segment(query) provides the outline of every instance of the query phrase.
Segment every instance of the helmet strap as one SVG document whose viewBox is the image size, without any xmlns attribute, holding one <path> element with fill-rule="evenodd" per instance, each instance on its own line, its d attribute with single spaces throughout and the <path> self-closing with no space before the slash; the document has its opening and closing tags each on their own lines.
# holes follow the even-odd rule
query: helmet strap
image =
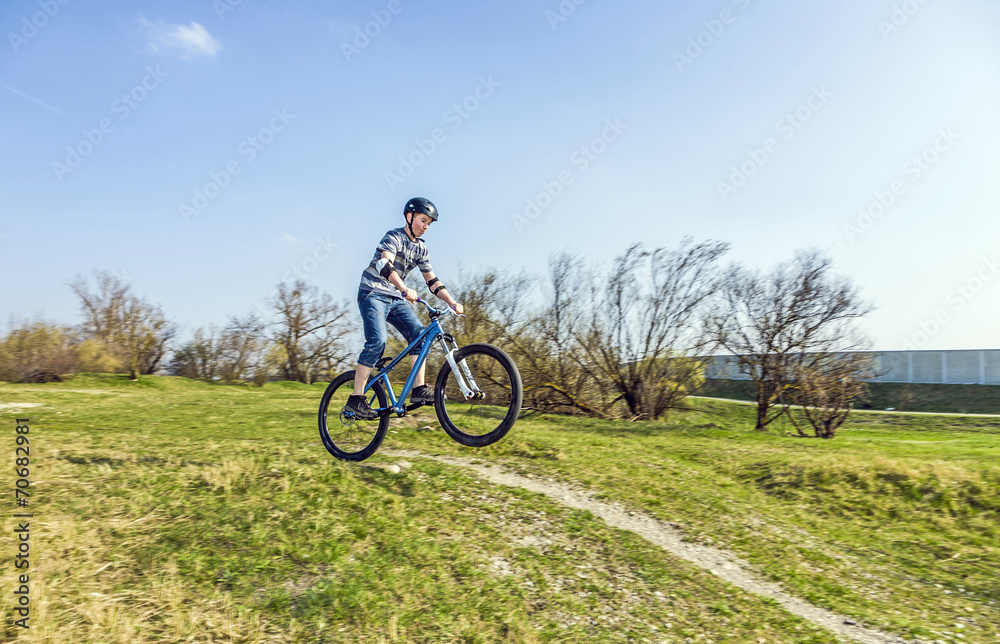
<svg viewBox="0 0 1000 644">
<path fill-rule="evenodd" d="M 407 220 L 407 224 L 406 229 L 407 227 L 411 239 L 415 241 L 417 237 L 413 231 L 412 226 L 412 220 L 414 216 L 415 218 L 416 213 L 407 213 L 411 216 Z M 405 213 L 404 216 L 405 218 Z"/>
</svg>

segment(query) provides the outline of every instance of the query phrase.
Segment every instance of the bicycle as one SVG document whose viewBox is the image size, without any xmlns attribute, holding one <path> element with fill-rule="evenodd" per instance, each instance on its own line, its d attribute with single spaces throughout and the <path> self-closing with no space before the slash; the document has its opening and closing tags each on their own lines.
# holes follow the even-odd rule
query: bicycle
<svg viewBox="0 0 1000 644">
<path fill-rule="evenodd" d="M 436 309 L 419 297 L 416 301 L 427 307 L 431 322 L 417 338 L 394 358 L 384 357 L 377 362 L 363 391 L 371 407 L 378 415 L 373 421 L 360 420 L 343 408 L 353 391 L 355 370 L 338 375 L 328 386 L 320 403 L 318 419 L 320 436 L 326 449 L 337 459 L 360 462 L 373 455 L 384 440 L 392 413 L 401 418 L 423 404 L 403 405 L 411 391 L 416 375 L 436 341 L 444 351 L 446 360 L 437 374 L 433 405 L 438 419 L 445 432 L 458 443 L 471 447 L 487 446 L 503 438 L 516 422 L 521 407 L 523 393 L 520 375 L 515 364 L 505 352 L 491 344 L 475 343 L 459 348 L 453 336 L 444 331 L 440 318 L 447 312 L 459 317 L 451 308 Z M 422 348 L 397 399 L 388 375 L 419 342 Z"/>
</svg>

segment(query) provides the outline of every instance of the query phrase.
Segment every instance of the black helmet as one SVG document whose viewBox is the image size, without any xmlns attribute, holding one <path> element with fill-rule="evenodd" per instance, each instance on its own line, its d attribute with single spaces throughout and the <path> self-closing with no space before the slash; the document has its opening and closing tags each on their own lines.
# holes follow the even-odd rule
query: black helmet
<svg viewBox="0 0 1000 644">
<path fill-rule="evenodd" d="M 404 208 L 404 216 L 409 213 L 416 214 L 424 214 L 428 216 L 435 222 L 438 220 L 438 212 L 436 206 L 428 199 L 421 197 L 414 197 L 407 202 Z"/>
</svg>

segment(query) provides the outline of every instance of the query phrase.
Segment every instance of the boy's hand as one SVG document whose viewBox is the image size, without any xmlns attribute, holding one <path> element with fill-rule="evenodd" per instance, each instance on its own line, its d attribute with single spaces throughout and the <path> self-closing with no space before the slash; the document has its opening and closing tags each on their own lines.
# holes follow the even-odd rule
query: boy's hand
<svg viewBox="0 0 1000 644">
<path fill-rule="evenodd" d="M 410 288 L 406 288 L 403 292 L 404 297 L 407 301 L 412 302 L 416 302 L 419 296 L 416 290 Z"/>
<path fill-rule="evenodd" d="M 458 315 L 464 314 L 464 308 L 462 304 L 456 302 L 453 308 Z"/>
</svg>

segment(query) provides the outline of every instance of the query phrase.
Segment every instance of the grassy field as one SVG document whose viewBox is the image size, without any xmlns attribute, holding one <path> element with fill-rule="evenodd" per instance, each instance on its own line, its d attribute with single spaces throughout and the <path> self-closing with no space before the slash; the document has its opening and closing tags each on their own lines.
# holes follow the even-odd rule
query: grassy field
<svg viewBox="0 0 1000 644">
<path fill-rule="evenodd" d="M 1000 414 L 1000 385 L 987 385 L 880 383 L 870 383 L 870 399 L 856 408 L 882 410 L 890 408 L 900 411 L 975 414 Z M 703 396 L 748 400 L 755 400 L 755 391 L 750 381 L 725 380 L 708 380 L 697 393 Z"/>
<path fill-rule="evenodd" d="M 1000 641 L 1000 467 L 1000 419 L 859 414 L 831 441 L 792 438 L 779 423 L 768 433 L 752 432 L 751 407 L 703 400 L 663 422 L 642 424 L 528 414 L 499 444 L 478 450 L 458 446 L 439 430 L 431 412 L 395 421 L 381 453 L 362 464 L 337 463 L 321 447 L 313 415 L 324 386 L 274 382 L 261 389 L 146 376 L 135 384 L 119 376 L 79 375 L 63 384 L 0 386 L 0 419 L 13 465 L 15 410 L 10 403 L 42 403 L 25 411 L 31 415 L 31 630 L 9 624 L 13 600 L 13 519 L 0 532 L 4 642 L 659 642 L 835 642 L 833 636 L 786 612 L 583 512 L 558 506 L 546 497 L 478 481 L 465 470 L 414 457 L 409 464 L 385 454 L 393 448 L 480 458 L 535 476 L 581 484 L 612 500 L 680 525 L 688 539 L 732 550 L 794 594 L 870 625 L 910 638 L 947 642 Z M 7 489 L 13 491 L 12 467 L 4 467 Z"/>
</svg>

